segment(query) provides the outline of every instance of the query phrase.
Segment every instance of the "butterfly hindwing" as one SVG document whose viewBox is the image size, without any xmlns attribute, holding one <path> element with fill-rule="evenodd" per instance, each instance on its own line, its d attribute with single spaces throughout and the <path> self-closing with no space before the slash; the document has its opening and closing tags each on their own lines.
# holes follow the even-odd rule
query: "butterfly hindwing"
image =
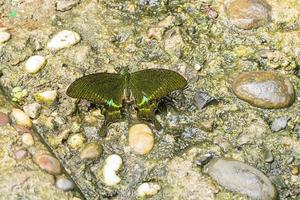
<svg viewBox="0 0 300 200">
<path fill-rule="evenodd" d="M 130 81 L 129 85 L 133 95 L 138 105 L 141 106 L 145 103 L 152 100 L 160 99 L 168 94 L 173 91 L 183 89 L 187 84 L 186 79 L 178 73 L 174 71 L 165 69 L 147 69 L 132 73 L 130 77 Z"/>
<path fill-rule="evenodd" d="M 68 87 L 67 91 L 67 95 L 71 97 L 81 99 L 85 99 L 96 103 L 105 104 L 109 106 L 116 107 L 121 107 L 123 95 L 125 84 L 123 76 L 121 74 L 107 73 L 95 73 L 97 74 L 92 74 L 84 76 L 80 78 L 75 81 Z"/>
</svg>

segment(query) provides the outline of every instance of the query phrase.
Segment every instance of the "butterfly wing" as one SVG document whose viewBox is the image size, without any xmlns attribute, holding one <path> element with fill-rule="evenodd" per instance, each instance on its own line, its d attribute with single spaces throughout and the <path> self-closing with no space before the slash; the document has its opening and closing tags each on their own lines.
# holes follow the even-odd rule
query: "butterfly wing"
<svg viewBox="0 0 300 200">
<path fill-rule="evenodd" d="M 169 93 L 173 91 L 183 89 L 187 84 L 186 79 L 178 73 L 174 71 L 165 69 L 147 69 L 132 73 L 130 77 L 129 86 L 136 101 L 137 105 L 141 106 L 147 102 L 152 100 L 159 99 L 165 96 Z"/>
<path fill-rule="evenodd" d="M 85 99 L 96 103 L 105 104 L 109 106 L 116 107 L 121 107 L 123 95 L 123 93 L 125 86 L 125 82 L 124 78 L 121 74 L 107 73 L 95 73 L 97 74 L 92 74 L 84 76 L 74 81 L 68 88 L 66 92 L 68 96 L 75 98 L 81 99 Z"/>
</svg>

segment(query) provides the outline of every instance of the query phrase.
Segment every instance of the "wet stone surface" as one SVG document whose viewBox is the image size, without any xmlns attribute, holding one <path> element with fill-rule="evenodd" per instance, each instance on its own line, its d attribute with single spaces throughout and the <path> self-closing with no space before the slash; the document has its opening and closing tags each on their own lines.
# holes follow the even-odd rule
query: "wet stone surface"
<svg viewBox="0 0 300 200">
<path fill-rule="evenodd" d="M 244 29 L 251 29 L 259 27 L 266 24 L 270 19 L 271 17 L 271 6 L 264 0 L 227 0 L 225 3 L 225 7 L 226 13 L 232 24 L 233 24 L 239 28 Z"/>
<path fill-rule="evenodd" d="M 218 158 L 211 161 L 206 167 L 208 174 L 220 184 L 226 188 L 233 191 L 237 191 L 247 195 L 248 196 L 253 199 L 272 200 L 278 199 L 276 189 L 268 178 L 261 172 L 255 168 L 239 161 L 220 158 Z"/>
<path fill-rule="evenodd" d="M 233 92 L 241 99 L 249 103 L 254 106 L 264 108 L 282 108 L 290 106 L 295 100 L 295 95 L 293 86 L 291 82 L 286 78 L 276 73 L 272 72 L 267 72 L 259 71 L 257 72 L 248 72 L 242 73 L 236 77 L 233 81 L 232 86 Z"/>
</svg>

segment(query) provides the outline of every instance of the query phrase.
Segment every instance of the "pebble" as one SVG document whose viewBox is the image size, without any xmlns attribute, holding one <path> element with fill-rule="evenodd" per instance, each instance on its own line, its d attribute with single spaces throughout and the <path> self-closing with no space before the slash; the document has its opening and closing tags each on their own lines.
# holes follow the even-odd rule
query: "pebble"
<svg viewBox="0 0 300 200">
<path fill-rule="evenodd" d="M 16 131 L 20 134 L 26 133 L 30 133 L 31 132 L 29 128 L 28 130 L 28 128 L 21 125 L 16 124 L 14 127 Z"/>
<path fill-rule="evenodd" d="M 40 115 L 40 113 L 42 106 L 38 103 L 33 103 L 31 104 L 30 104 L 23 106 L 23 109 L 24 111 L 30 118 L 35 119 Z"/>
<path fill-rule="evenodd" d="M 286 128 L 287 124 L 290 119 L 290 117 L 280 117 L 278 118 L 277 118 L 273 121 L 271 125 L 271 129 L 273 132 L 277 132 Z"/>
<path fill-rule="evenodd" d="M 264 161 L 268 163 L 272 163 L 274 161 L 274 157 L 271 151 L 267 149 L 265 151 L 264 149 L 263 155 Z"/>
<path fill-rule="evenodd" d="M 73 182 L 70 180 L 64 177 L 59 177 L 58 179 L 57 177 L 56 184 L 55 182 L 56 187 L 64 191 L 68 191 L 73 190 L 75 186 Z"/>
<path fill-rule="evenodd" d="M 46 171 L 50 174 L 54 175 L 58 175 L 62 173 L 62 170 L 60 162 L 55 158 L 49 155 L 43 154 L 39 154 L 34 157 L 34 160 L 40 168 Z"/>
<path fill-rule="evenodd" d="M 87 159 L 97 159 L 100 155 L 102 153 L 102 149 L 100 145 L 97 143 L 90 143 L 86 145 L 82 150 L 80 154 L 80 157 L 82 160 Z"/>
<path fill-rule="evenodd" d="M 235 25 L 236 27 L 247 30 L 257 28 L 265 24 L 270 20 L 271 16 L 271 7 L 266 1 L 262 0 L 227 0 L 225 3 L 225 10 L 228 17 L 231 23 Z"/>
<path fill-rule="evenodd" d="M 11 36 L 10 33 L 6 32 L 0 32 L 0 44 L 4 43 L 9 40 Z"/>
<path fill-rule="evenodd" d="M 10 121 L 8 115 L 2 112 L 0 112 L 0 126 L 3 126 L 9 123 Z"/>
<path fill-rule="evenodd" d="M 71 9 L 75 6 L 81 1 L 79 0 L 57 0 L 55 6 L 55 7 L 57 11 L 63 11 L 61 12 L 67 11 Z"/>
<path fill-rule="evenodd" d="M 299 167 L 294 165 L 295 166 L 291 166 L 290 169 L 291 173 L 294 175 L 298 175 L 299 173 Z"/>
<path fill-rule="evenodd" d="M 132 148 L 135 153 L 142 155 L 148 154 L 150 152 L 154 145 L 154 137 L 151 129 L 145 124 L 136 124 L 129 128 L 129 137 L 128 135 L 129 146 Z"/>
<path fill-rule="evenodd" d="M 197 155 L 195 159 L 195 164 L 200 167 L 202 167 L 209 163 L 209 161 L 213 158 L 213 154 L 209 153 L 202 155 Z"/>
<path fill-rule="evenodd" d="M 79 134 L 74 134 L 69 137 L 67 142 L 70 147 L 74 149 L 77 149 L 81 147 L 85 141 L 85 139 L 83 135 L 78 133 Z"/>
<path fill-rule="evenodd" d="M 210 120 L 206 120 L 208 121 L 204 121 L 200 122 L 199 127 L 200 129 L 208 132 L 212 132 L 214 127 L 214 121 Z"/>
<path fill-rule="evenodd" d="M 155 183 L 150 182 L 148 183 L 144 183 L 139 186 L 137 190 L 137 196 L 142 198 L 145 197 L 149 197 L 154 195 L 158 193 L 161 188 L 160 185 L 159 185 Z"/>
<path fill-rule="evenodd" d="M 208 105 L 213 101 L 214 101 L 214 98 L 210 96 L 210 95 L 205 92 L 199 91 L 197 91 L 194 98 L 195 105 L 200 109 L 202 109 Z"/>
<path fill-rule="evenodd" d="M 28 152 L 24 149 L 18 149 L 20 150 L 16 150 L 15 153 L 15 157 L 18 161 L 19 160 L 26 158 L 28 156 Z"/>
<path fill-rule="evenodd" d="M 119 169 L 121 168 L 122 164 L 122 159 L 119 155 L 115 154 L 112 154 L 106 158 L 105 163 L 103 170 L 104 183 L 109 186 L 113 186 L 118 184 L 121 180 L 121 178 L 116 174 Z"/>
<path fill-rule="evenodd" d="M 56 90 L 48 90 L 50 91 L 45 91 L 40 93 L 36 93 L 34 96 L 36 101 L 38 102 L 48 104 L 46 105 L 51 105 L 56 101 L 58 94 Z"/>
<path fill-rule="evenodd" d="M 51 50 L 55 51 L 72 46 L 79 42 L 80 40 L 81 39 L 79 34 L 75 32 L 67 30 L 63 30 L 55 35 L 50 41 L 47 45 L 47 47 Z"/>
<path fill-rule="evenodd" d="M 31 134 L 29 133 L 24 133 L 23 135 L 22 133 L 21 139 L 23 144 L 24 144 L 28 146 L 32 146 L 34 144 L 34 140 Z"/>
<path fill-rule="evenodd" d="M 42 56 L 38 55 L 33 55 L 35 56 L 32 56 L 27 60 L 25 64 L 25 68 L 26 72 L 33 74 L 38 72 L 46 63 L 46 58 Z"/>
<path fill-rule="evenodd" d="M 11 113 L 11 117 L 15 120 L 16 124 L 30 128 L 32 125 L 31 119 L 30 119 L 28 115 L 21 110 L 19 109 L 13 109 Z"/>
<path fill-rule="evenodd" d="M 281 75 L 273 72 L 258 71 L 256 72 L 246 72 L 242 73 L 236 77 L 233 81 L 232 86 L 233 91 L 237 97 L 249 103 L 254 106 L 262 108 L 282 108 L 290 106 L 295 100 L 295 95 L 294 91 L 293 86 L 289 80 Z"/>
<path fill-rule="evenodd" d="M 206 170 L 211 177 L 224 187 L 234 192 L 239 192 L 248 196 L 252 199 L 265 199 L 263 200 L 272 199 L 277 199 L 277 193 L 276 189 L 269 179 L 261 172 L 255 168 L 242 162 L 230 159 L 221 158 L 217 158 L 212 160 L 209 164 L 205 166 Z"/>
</svg>

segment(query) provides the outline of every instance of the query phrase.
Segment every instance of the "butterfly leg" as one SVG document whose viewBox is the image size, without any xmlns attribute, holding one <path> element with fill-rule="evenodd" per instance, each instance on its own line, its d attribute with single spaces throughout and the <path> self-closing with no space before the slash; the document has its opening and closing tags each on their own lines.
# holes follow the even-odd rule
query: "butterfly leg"
<svg viewBox="0 0 300 200">
<path fill-rule="evenodd" d="M 99 131 L 99 135 L 103 137 L 105 137 L 107 133 L 107 129 L 111 124 L 116 122 L 123 118 L 122 117 L 121 110 L 119 109 L 107 108 L 109 109 L 103 109 L 103 113 L 105 117 L 105 119 L 103 124 Z"/>
<path fill-rule="evenodd" d="M 161 130 L 162 128 L 162 127 L 158 120 L 156 119 L 155 114 L 156 104 L 152 103 L 153 104 L 145 105 L 141 108 L 138 108 L 137 117 L 142 120 L 149 121 L 151 121 L 154 125 L 157 130 Z"/>
</svg>

